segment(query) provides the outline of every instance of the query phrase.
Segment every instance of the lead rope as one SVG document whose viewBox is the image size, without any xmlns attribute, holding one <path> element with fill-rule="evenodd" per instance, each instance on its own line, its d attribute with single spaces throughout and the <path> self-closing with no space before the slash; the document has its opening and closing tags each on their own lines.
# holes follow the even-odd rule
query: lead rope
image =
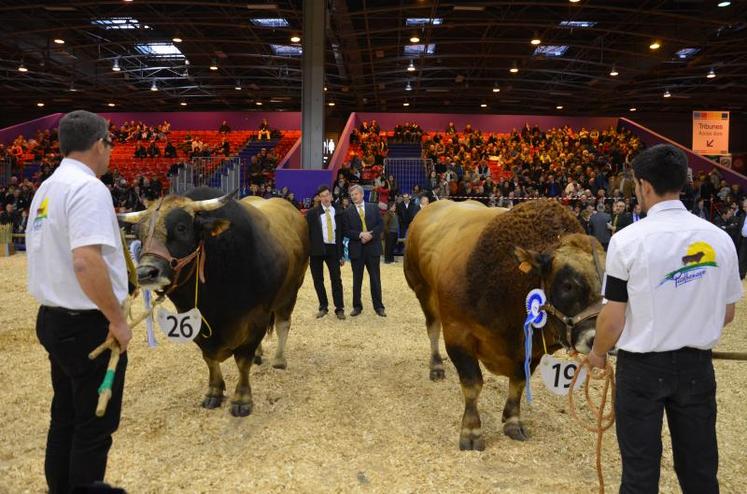
<svg viewBox="0 0 747 494">
<path fill-rule="evenodd" d="M 204 279 L 204 274 L 202 274 L 204 271 L 201 264 L 204 260 L 203 251 L 202 245 L 198 252 L 196 262 L 197 270 L 195 273 L 195 286 L 194 307 L 197 308 L 198 302 L 198 294 L 199 282 L 201 275 Z M 210 332 L 204 338 L 209 338 L 213 335 L 213 331 L 207 320 L 200 311 L 201 318 L 207 327 Z"/>
<path fill-rule="evenodd" d="M 596 433 L 596 465 L 599 488 L 599 494 L 605 494 L 604 478 L 602 471 L 602 463 L 601 454 L 603 435 L 615 422 L 614 402 L 615 398 L 615 383 L 614 368 L 608 359 L 604 369 L 595 372 L 587 358 L 579 361 L 579 366 L 571 382 L 568 395 L 569 399 L 569 407 L 573 418 L 583 427 L 587 430 Z M 577 412 L 574 396 L 574 392 L 577 380 L 583 368 L 587 368 L 587 378 L 584 383 L 584 394 L 588 406 L 595 418 L 593 425 L 584 422 Z M 590 398 L 589 390 L 591 380 L 604 381 L 600 403 L 598 407 Z M 608 393 L 610 393 L 609 400 L 609 412 L 605 414 L 605 410 L 608 400 Z"/>
</svg>

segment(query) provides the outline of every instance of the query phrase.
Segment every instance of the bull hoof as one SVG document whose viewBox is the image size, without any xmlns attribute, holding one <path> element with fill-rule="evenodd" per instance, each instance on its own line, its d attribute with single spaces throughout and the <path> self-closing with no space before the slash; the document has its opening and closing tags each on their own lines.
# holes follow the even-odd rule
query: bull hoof
<svg viewBox="0 0 747 494">
<path fill-rule="evenodd" d="M 440 381 L 445 379 L 445 371 L 442 367 L 441 369 L 431 369 L 430 372 L 430 380 L 434 381 Z"/>
<path fill-rule="evenodd" d="M 274 361 L 273 359 L 272 367 L 276 369 L 286 369 L 287 367 L 287 363 L 285 359 L 275 359 Z"/>
<path fill-rule="evenodd" d="M 257 365 L 261 365 L 263 361 L 262 356 L 260 355 L 255 355 L 253 361 L 253 363 Z"/>
<path fill-rule="evenodd" d="M 521 441 L 528 441 L 529 437 L 520 422 L 511 421 L 504 424 L 503 429 L 505 434 L 509 437 L 514 440 Z"/>
<path fill-rule="evenodd" d="M 485 445 L 484 440 L 480 434 L 480 436 L 468 435 L 461 435 L 459 442 L 459 446 L 460 450 L 465 451 L 482 451 L 485 449 Z"/>
<path fill-rule="evenodd" d="M 216 396 L 212 395 L 206 395 L 204 399 L 201 404 L 202 407 L 208 409 L 214 409 L 220 407 L 224 399 L 223 395 Z"/>
<path fill-rule="evenodd" d="M 232 402 L 230 412 L 232 416 L 237 417 L 245 417 L 250 415 L 253 407 L 252 403 L 236 402 Z"/>
</svg>

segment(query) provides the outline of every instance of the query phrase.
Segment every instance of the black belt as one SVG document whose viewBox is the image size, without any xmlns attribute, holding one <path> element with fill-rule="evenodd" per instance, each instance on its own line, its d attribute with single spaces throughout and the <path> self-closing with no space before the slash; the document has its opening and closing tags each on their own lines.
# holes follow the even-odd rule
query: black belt
<svg viewBox="0 0 747 494">
<path fill-rule="evenodd" d="M 686 356 L 710 357 L 712 353 L 712 349 L 705 350 L 689 347 L 684 347 L 676 350 L 657 352 L 644 352 L 646 353 L 631 352 L 623 350 L 618 350 L 618 355 L 623 355 L 625 358 L 635 360 L 642 360 L 641 361 L 671 357 L 679 355 Z"/>
<path fill-rule="evenodd" d="M 104 315 L 101 311 L 97 309 L 80 309 L 80 310 L 58 307 L 42 305 L 40 309 L 54 313 L 58 314 L 62 314 L 73 317 L 78 316 L 83 316 Z"/>
</svg>

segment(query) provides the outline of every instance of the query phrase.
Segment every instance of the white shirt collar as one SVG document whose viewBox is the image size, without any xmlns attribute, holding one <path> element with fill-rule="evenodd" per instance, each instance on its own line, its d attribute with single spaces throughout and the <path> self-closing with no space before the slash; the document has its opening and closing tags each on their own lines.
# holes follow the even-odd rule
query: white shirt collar
<svg viewBox="0 0 747 494">
<path fill-rule="evenodd" d="M 662 201 L 656 204 L 647 211 L 647 216 L 651 216 L 668 210 L 687 210 L 683 204 L 680 200 L 668 200 L 666 201 Z"/>
<path fill-rule="evenodd" d="M 70 158 L 64 158 L 60 164 L 62 166 L 67 165 L 72 166 L 89 175 L 94 177 L 96 176 L 92 169 L 85 164 L 77 160 Z"/>
<path fill-rule="evenodd" d="M 355 203 L 356 209 L 363 208 L 364 208 L 365 204 L 364 200 L 363 202 L 356 204 Z"/>
</svg>

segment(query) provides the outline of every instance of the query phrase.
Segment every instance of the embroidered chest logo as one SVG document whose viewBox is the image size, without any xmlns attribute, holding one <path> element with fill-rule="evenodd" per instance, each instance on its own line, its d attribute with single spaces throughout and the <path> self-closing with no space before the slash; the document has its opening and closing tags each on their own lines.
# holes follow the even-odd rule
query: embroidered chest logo
<svg viewBox="0 0 747 494">
<path fill-rule="evenodd" d="M 716 252 L 708 243 L 700 241 L 692 243 L 688 246 L 686 254 L 681 258 L 682 266 L 666 275 L 659 285 L 661 286 L 668 282 L 673 282 L 675 287 L 704 278 L 707 268 L 718 267 L 716 260 Z"/>
<path fill-rule="evenodd" d="M 43 220 L 47 219 L 48 213 L 48 205 L 49 199 L 45 197 L 37 210 L 37 215 L 34 221 L 33 226 L 33 231 L 38 231 L 41 227 Z"/>
</svg>

